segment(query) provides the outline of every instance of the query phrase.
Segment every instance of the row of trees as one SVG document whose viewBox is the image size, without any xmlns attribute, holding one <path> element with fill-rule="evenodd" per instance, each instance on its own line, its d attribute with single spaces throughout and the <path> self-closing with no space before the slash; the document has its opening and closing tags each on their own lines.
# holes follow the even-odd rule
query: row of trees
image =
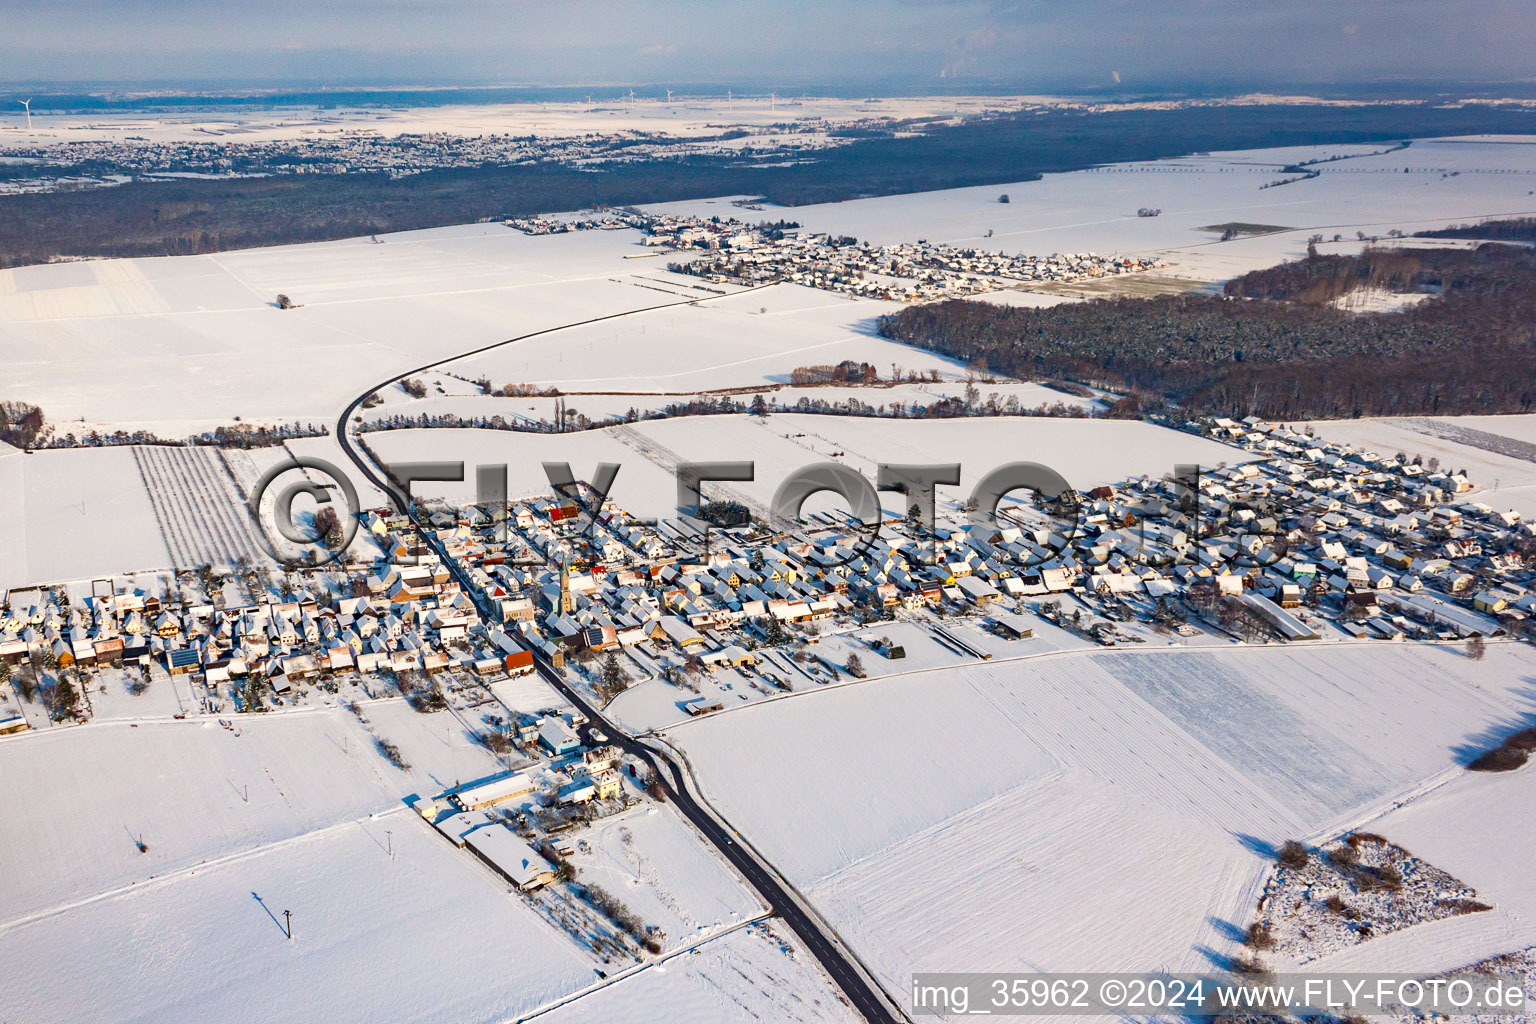
<svg viewBox="0 0 1536 1024">
<path fill-rule="evenodd" d="M 295 423 L 276 426 L 241 424 L 222 426 L 210 431 L 180 439 L 168 439 L 146 430 L 104 432 L 92 430 L 77 434 L 70 431 L 31 442 L 31 447 L 42 449 L 136 445 L 191 446 L 250 449 L 277 446 L 290 439 L 327 436 L 330 430 L 324 425 L 309 423 Z"/>
<path fill-rule="evenodd" d="M 574 409 L 557 409 L 557 419 L 510 419 L 499 414 L 487 416 L 462 416 L 452 413 L 411 415 L 396 413 L 369 421 L 365 429 L 378 431 L 404 429 L 464 427 L 539 433 L 557 433 L 675 417 L 748 414 L 764 418 L 776 412 L 909 419 L 955 418 L 973 416 L 1033 416 L 1081 418 L 1093 415 L 1091 408 L 1061 400 L 1025 406 L 1016 394 L 989 393 L 984 396 L 972 384 L 962 396 L 942 397 L 928 404 L 895 402 L 874 405 L 853 396 L 837 401 L 801 395 L 793 405 L 770 404 L 761 393 L 746 403 L 727 397 L 702 397 L 647 410 L 632 407 L 623 414 L 595 420 Z M 1125 416 L 1127 408 L 1139 407 L 1138 401 L 1113 406 L 1108 415 Z"/>
</svg>

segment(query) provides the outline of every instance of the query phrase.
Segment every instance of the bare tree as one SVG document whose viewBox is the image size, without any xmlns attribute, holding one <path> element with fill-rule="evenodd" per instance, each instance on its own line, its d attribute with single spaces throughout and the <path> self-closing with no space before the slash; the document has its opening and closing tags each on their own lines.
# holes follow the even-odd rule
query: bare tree
<svg viewBox="0 0 1536 1024">
<path fill-rule="evenodd" d="M 1300 843 L 1294 840 L 1287 840 L 1280 848 L 1278 856 L 1279 864 L 1294 869 L 1305 867 L 1308 862 L 1309 856 L 1305 847 Z"/>
</svg>

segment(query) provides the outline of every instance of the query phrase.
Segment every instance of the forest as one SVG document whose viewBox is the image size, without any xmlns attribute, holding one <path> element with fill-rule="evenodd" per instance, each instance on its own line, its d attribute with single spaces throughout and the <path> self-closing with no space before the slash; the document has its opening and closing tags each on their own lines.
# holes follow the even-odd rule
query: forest
<svg viewBox="0 0 1536 1024">
<path fill-rule="evenodd" d="M 545 163 L 432 171 L 400 178 L 374 174 L 143 181 L 78 191 L 13 195 L 0 198 L 0 267 L 41 263 L 60 256 L 136 256 L 204 253 L 246 247 L 315 241 L 576 209 L 744 194 L 791 206 L 870 196 L 1034 180 L 1042 174 L 1117 162 L 1157 159 L 1201 151 L 1347 142 L 1391 142 L 1408 137 L 1532 132 L 1536 113 L 1516 109 L 1397 104 L 1332 107 L 1275 105 L 1091 112 L 1068 110 L 1001 115 L 949 125 L 929 125 L 916 134 L 870 138 L 850 132 L 851 143 L 802 155 L 793 161 L 720 156 L 656 159 L 582 167 Z"/>
<path fill-rule="evenodd" d="M 1228 283 L 1224 295 L 1110 299 L 1035 309 L 954 300 L 904 309 L 879 321 L 883 336 L 961 359 L 973 366 L 1024 378 L 1059 377 L 1132 394 L 1116 412 L 1141 416 L 1171 401 L 1193 414 L 1256 415 L 1283 421 L 1387 415 L 1532 412 L 1536 399 L 1536 251 L 1511 245 L 1485 244 L 1475 249 L 1367 250 L 1358 257 L 1318 256 L 1245 275 Z M 1330 304 L 1342 295 L 1361 287 L 1428 295 L 1426 299 L 1396 312 L 1352 313 Z"/>
</svg>

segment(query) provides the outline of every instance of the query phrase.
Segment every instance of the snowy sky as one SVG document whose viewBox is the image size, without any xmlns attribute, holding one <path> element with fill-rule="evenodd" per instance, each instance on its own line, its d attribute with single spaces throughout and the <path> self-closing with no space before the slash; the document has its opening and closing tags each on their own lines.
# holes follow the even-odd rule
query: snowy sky
<svg viewBox="0 0 1536 1024">
<path fill-rule="evenodd" d="M 1528 0 L 1040 0 L 548 0 L 5 0 L 0 46 L 0 82 L 226 79 L 384 84 L 423 82 L 548 84 L 623 83 L 805 84 L 877 81 L 946 85 L 987 82 L 1041 86 L 1137 84 L 1350 81 L 1388 77 L 1466 79 L 1528 78 L 1536 28 Z"/>
</svg>

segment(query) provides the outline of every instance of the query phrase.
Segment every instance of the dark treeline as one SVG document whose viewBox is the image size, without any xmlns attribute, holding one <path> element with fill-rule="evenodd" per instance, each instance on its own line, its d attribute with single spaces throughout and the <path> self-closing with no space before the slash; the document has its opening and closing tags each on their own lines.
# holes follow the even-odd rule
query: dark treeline
<svg viewBox="0 0 1536 1024">
<path fill-rule="evenodd" d="M 1369 251 L 1359 257 L 1318 257 L 1246 275 L 1228 284 L 1228 296 L 1180 296 L 1102 300 L 1033 310 L 957 300 L 910 308 L 880 320 L 883 335 L 1019 377 L 1065 377 L 1089 384 L 1165 397 L 1194 413 L 1257 415 L 1283 420 L 1381 415 L 1531 412 L 1536 397 L 1536 252 L 1488 244 L 1475 250 Z M 1354 314 L 1326 304 L 1332 299 L 1366 284 L 1441 294 L 1399 312 Z M 1142 395 L 1137 404 L 1142 411 L 1156 410 Z"/>
<path fill-rule="evenodd" d="M 853 396 L 837 401 L 801 395 L 793 405 L 767 400 L 759 393 L 749 404 L 729 397 L 707 396 L 645 410 L 632 407 L 626 412 L 594 419 L 572 408 L 562 420 L 509 418 L 499 414 L 462 416 L 452 413 L 391 414 L 370 420 L 361 428 L 367 431 L 449 428 L 473 428 L 538 433 L 559 433 L 670 418 L 746 414 L 763 417 L 778 413 L 787 413 L 906 419 L 942 419 L 971 417 L 1025 416 L 1067 418 L 1088 418 L 1096 414 L 1091 409 L 1075 404 L 1042 402 L 1033 407 L 1023 405 L 1015 395 L 1001 396 L 995 391 L 984 396 L 973 382 L 962 396 L 943 397 L 925 405 L 917 401 L 871 404 Z M 1112 408 L 1107 414 L 1120 414 Z"/>
<path fill-rule="evenodd" d="M 295 423 L 272 427 L 243 424 L 218 427 L 211 431 L 179 439 L 166 439 L 148 430 L 102 432 L 95 430 L 85 431 L 77 435 L 73 431 L 49 435 L 31 446 L 39 449 L 136 445 L 185 446 L 203 446 L 247 449 L 273 447 L 292 439 L 327 436 L 330 430 L 324 425 Z"/>
<path fill-rule="evenodd" d="M 1529 132 L 1536 126 L 1536 113 L 1513 109 L 1442 109 L 1427 104 L 1349 107 L 1211 107 L 1090 113 L 1074 110 L 1021 113 L 928 128 L 919 136 L 860 139 L 847 145 L 803 154 L 786 167 L 775 150 L 750 157 L 663 158 L 582 168 L 542 164 L 434 171 L 401 178 L 372 174 L 149 181 L 79 191 L 16 195 L 0 198 L 0 267 L 43 262 L 60 255 L 125 256 L 199 253 L 243 247 L 323 240 L 606 205 L 611 206 L 729 194 L 760 195 L 787 206 L 879 195 L 1032 180 L 1044 172 L 1065 171 L 1114 162 L 1147 160 L 1209 150 L 1331 143 L 1392 141 L 1412 136 Z"/>
<path fill-rule="evenodd" d="M 1493 240 L 1536 244 L 1536 218 L 1525 217 L 1508 219 L 1476 224 L 1464 224 L 1452 227 L 1415 232 L 1415 237 Z"/>
</svg>

